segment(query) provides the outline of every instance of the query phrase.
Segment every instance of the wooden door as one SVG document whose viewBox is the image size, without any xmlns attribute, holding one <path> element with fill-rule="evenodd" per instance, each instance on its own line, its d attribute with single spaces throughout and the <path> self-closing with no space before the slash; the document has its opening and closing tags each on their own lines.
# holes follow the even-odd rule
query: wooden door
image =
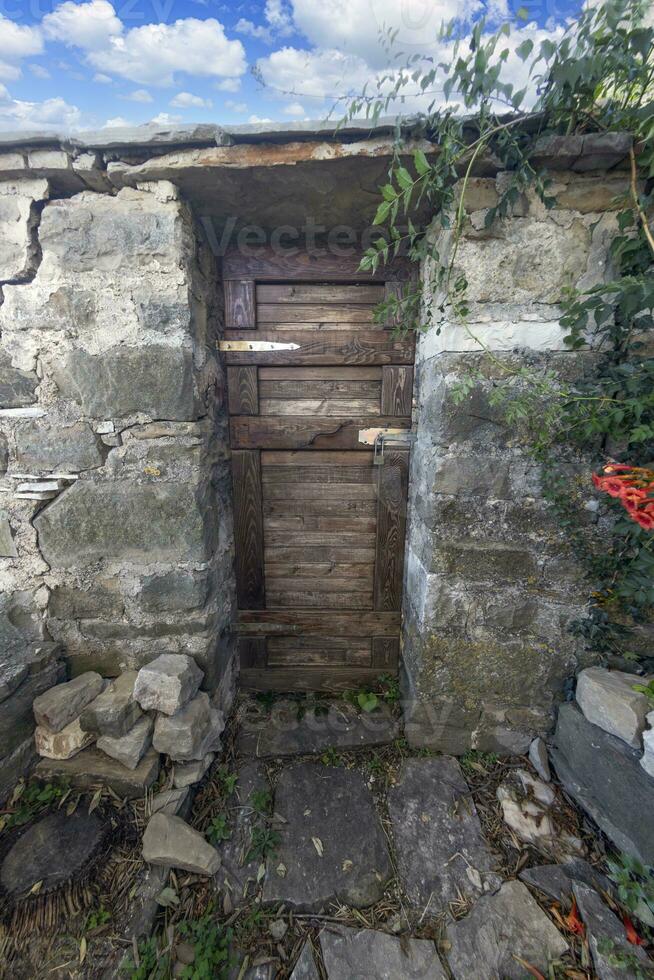
<svg viewBox="0 0 654 980">
<path fill-rule="evenodd" d="M 224 262 L 226 330 L 222 344 L 227 364 L 235 524 L 241 686 L 251 690 L 339 690 L 373 683 L 380 674 L 396 672 L 398 661 L 409 449 L 386 450 L 384 465 L 373 465 L 373 449 L 360 442 L 360 431 L 373 427 L 411 428 L 414 341 L 374 322 L 373 310 L 396 280 L 361 276 L 357 260 L 310 262 L 306 253 L 282 261 L 264 249 L 255 257 L 229 253 Z M 260 349 L 270 343 L 281 346 L 271 350 Z"/>
</svg>

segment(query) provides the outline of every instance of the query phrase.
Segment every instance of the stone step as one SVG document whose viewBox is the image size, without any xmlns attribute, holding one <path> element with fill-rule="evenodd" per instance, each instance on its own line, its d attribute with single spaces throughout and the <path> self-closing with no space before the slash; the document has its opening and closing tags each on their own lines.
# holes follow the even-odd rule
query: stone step
<svg viewBox="0 0 654 980">
<path fill-rule="evenodd" d="M 43 782 L 48 782 L 54 779 L 63 779 L 76 789 L 84 791 L 92 791 L 101 785 L 109 786 L 118 796 L 133 799 L 143 796 L 147 788 L 153 785 L 159 773 L 160 763 L 159 754 L 153 750 L 148 751 L 134 770 L 130 770 L 94 747 L 84 750 L 69 760 L 58 760 L 42 759 L 35 768 L 33 776 Z"/>
<path fill-rule="evenodd" d="M 300 715 L 301 702 L 284 701 L 276 703 L 271 713 L 250 711 L 244 714 L 237 739 L 237 749 L 242 755 L 264 758 L 284 757 L 296 755 L 320 754 L 331 748 L 343 751 L 392 743 L 400 735 L 400 724 L 385 704 L 370 713 L 361 712 L 345 702 L 331 703 L 326 712 L 310 708 Z"/>
</svg>

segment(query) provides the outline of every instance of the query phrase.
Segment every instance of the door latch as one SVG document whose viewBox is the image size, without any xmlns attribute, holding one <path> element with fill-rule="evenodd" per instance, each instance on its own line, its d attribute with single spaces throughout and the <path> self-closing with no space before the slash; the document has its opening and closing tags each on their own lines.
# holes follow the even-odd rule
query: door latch
<svg viewBox="0 0 654 980">
<path fill-rule="evenodd" d="M 300 344 L 289 342 L 287 343 L 281 342 L 254 340 L 230 340 L 228 341 L 220 341 L 217 346 L 221 352 L 265 352 L 278 351 L 299 350 Z"/>
<path fill-rule="evenodd" d="M 408 429 L 388 428 L 373 428 L 359 431 L 359 442 L 364 444 L 373 446 L 374 451 L 373 464 L 379 466 L 385 463 L 384 453 L 386 445 L 409 447 L 415 442 L 416 434 Z"/>
</svg>

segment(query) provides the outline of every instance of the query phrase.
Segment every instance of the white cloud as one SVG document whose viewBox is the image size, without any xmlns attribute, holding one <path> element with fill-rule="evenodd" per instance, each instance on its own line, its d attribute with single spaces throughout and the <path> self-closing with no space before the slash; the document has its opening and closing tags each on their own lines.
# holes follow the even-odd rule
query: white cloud
<svg viewBox="0 0 654 980">
<path fill-rule="evenodd" d="M 126 100 L 144 104 L 154 102 L 152 95 L 146 89 L 137 89 L 127 95 L 120 97 Z"/>
<path fill-rule="evenodd" d="M 241 86 L 241 78 L 227 78 L 214 84 L 214 89 L 221 91 L 234 93 L 239 91 Z"/>
<path fill-rule="evenodd" d="M 177 124 L 182 121 L 182 116 L 177 114 L 171 114 L 164 112 L 160 112 L 148 122 L 151 124 L 155 124 L 164 126 Z"/>
<path fill-rule="evenodd" d="M 43 41 L 39 28 L 25 25 L 20 25 L 0 14 L 0 78 L 13 80 L 20 77 L 20 63 L 22 59 L 35 55 L 40 54 L 43 49 Z"/>
<path fill-rule="evenodd" d="M 205 99 L 199 96 L 186 92 L 179 92 L 170 102 L 170 106 L 181 108 L 211 108 L 213 103 L 210 99 Z"/>
<path fill-rule="evenodd" d="M 247 104 L 244 102 L 239 102 L 229 99 L 225 101 L 225 107 L 230 109 L 236 113 L 241 114 L 247 111 Z"/>
<path fill-rule="evenodd" d="M 114 117 L 107 119 L 102 128 L 106 129 L 117 128 L 129 127 L 133 124 L 124 118 L 119 116 L 120 117 Z"/>
<path fill-rule="evenodd" d="M 103 49 L 89 52 L 89 61 L 100 71 L 111 72 L 141 83 L 159 85 L 173 85 L 176 72 L 183 72 L 198 76 L 238 76 L 243 74 L 246 68 L 245 52 L 240 41 L 227 39 L 222 24 L 213 18 L 202 20 L 189 18 L 169 24 L 151 24 L 129 30 L 124 36 L 110 37 L 108 46 Z"/>
<path fill-rule="evenodd" d="M 67 103 L 61 98 L 54 98 L 39 102 L 31 102 L 12 99 L 3 85 L 0 101 L 0 130 L 55 130 L 59 132 L 71 131 L 79 128 L 81 113 L 77 107 Z"/>
<path fill-rule="evenodd" d="M 254 114 L 249 116 L 248 122 L 251 124 L 266 124 L 273 123 L 273 120 L 269 118 L 263 118 Z"/>
<path fill-rule="evenodd" d="M 278 34 L 284 36 L 294 32 L 292 13 L 283 0 L 266 0 L 265 9 L 264 13 L 268 24 Z"/>
<path fill-rule="evenodd" d="M 304 107 L 300 103 L 294 102 L 296 103 L 291 103 L 285 106 L 283 110 L 284 114 L 297 117 L 305 116 L 306 114 Z"/>
<path fill-rule="evenodd" d="M 113 5 L 107 0 L 91 0 L 85 3 L 76 3 L 71 0 L 67 0 L 55 8 L 53 12 L 45 16 L 42 23 L 45 34 L 48 39 L 61 41 L 68 46 L 77 46 L 89 51 L 105 48 L 111 38 L 120 36 L 123 31 L 123 24 L 116 14 Z"/>
<path fill-rule="evenodd" d="M 272 43 L 272 34 L 269 28 L 262 25 L 257 25 L 245 18 L 240 18 L 233 29 L 238 33 L 246 36 L 250 36 L 268 43 Z"/>
<path fill-rule="evenodd" d="M 50 73 L 47 68 L 39 64 L 29 64 L 28 67 L 34 76 L 40 79 L 48 79 L 51 77 Z"/>
<path fill-rule="evenodd" d="M 92 81 L 101 84 L 112 84 L 113 81 L 111 77 L 105 74 L 101 73 L 96 73 L 93 77 Z"/>
<path fill-rule="evenodd" d="M 360 91 L 363 87 L 375 74 L 363 59 L 334 50 L 307 51 L 291 47 L 285 47 L 274 52 L 270 56 L 258 60 L 257 65 L 264 81 L 271 89 L 287 93 L 296 93 L 304 98 L 309 97 L 324 98 Z"/>
</svg>

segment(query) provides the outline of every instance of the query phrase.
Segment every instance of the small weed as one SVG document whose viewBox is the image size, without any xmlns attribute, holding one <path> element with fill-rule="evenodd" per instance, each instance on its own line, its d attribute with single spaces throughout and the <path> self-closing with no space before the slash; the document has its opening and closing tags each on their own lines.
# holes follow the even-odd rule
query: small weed
<svg viewBox="0 0 654 980">
<path fill-rule="evenodd" d="M 67 786 L 62 783 L 33 783 L 27 784 L 21 780 L 15 788 L 9 803 L 9 809 L 0 816 L 0 831 L 24 825 L 44 810 L 60 800 L 67 791 Z"/>
<path fill-rule="evenodd" d="M 378 755 L 374 754 L 367 760 L 367 768 L 371 775 L 376 776 L 383 774 L 386 769 L 382 760 Z"/>
<path fill-rule="evenodd" d="M 84 928 L 84 934 L 100 928 L 108 923 L 111 919 L 111 913 L 101 905 L 98 909 L 89 913 Z"/>
<path fill-rule="evenodd" d="M 617 887 L 618 897 L 628 912 L 650 927 L 654 927 L 654 869 L 643 864 L 638 859 L 626 854 L 620 854 L 615 857 L 608 859 L 608 875 Z"/>
<path fill-rule="evenodd" d="M 632 977 L 636 980 L 651 980 L 652 974 L 652 968 L 638 957 L 635 952 L 628 951 L 617 946 L 612 939 L 601 939 L 598 944 L 598 950 L 607 961 L 609 965 L 619 970 L 629 971 L 626 976 Z"/>
<path fill-rule="evenodd" d="M 251 834 L 250 846 L 246 858 L 246 863 L 253 861 L 264 861 L 275 853 L 280 843 L 281 838 L 277 831 L 266 825 L 253 827 Z"/>
<path fill-rule="evenodd" d="M 396 703 L 400 700 L 401 696 L 399 681 L 397 677 L 389 674 L 390 675 L 383 675 L 378 679 L 381 686 L 381 694 L 383 698 L 388 704 L 392 704 Z"/>
<path fill-rule="evenodd" d="M 654 678 L 646 684 L 638 684 L 632 685 L 633 690 L 646 695 L 652 707 L 654 707 Z"/>
<path fill-rule="evenodd" d="M 136 949 L 120 967 L 121 972 L 128 974 L 130 980 L 163 980 L 170 975 L 170 955 L 160 951 L 156 937 L 152 936 L 139 941 Z"/>
<path fill-rule="evenodd" d="M 219 814 L 211 820 L 206 832 L 207 839 L 215 846 L 219 845 L 222 842 L 230 839 L 232 835 L 232 831 L 228 825 L 228 819 L 226 814 Z"/>
<path fill-rule="evenodd" d="M 329 746 L 321 756 L 321 762 L 327 766 L 340 766 L 342 763 L 342 757 L 336 749 L 332 746 Z"/>
<path fill-rule="evenodd" d="M 258 692 L 255 697 L 257 702 L 270 711 L 275 703 L 276 699 L 276 694 L 273 692 Z"/>
<path fill-rule="evenodd" d="M 215 777 L 222 789 L 225 796 L 230 796 L 234 793 L 238 778 L 237 774 L 230 772 L 227 766 L 221 764 L 216 771 Z"/>
<path fill-rule="evenodd" d="M 270 813 L 272 806 L 272 796 L 270 791 L 266 789 L 267 790 L 253 790 L 250 794 L 248 801 L 253 809 L 259 814 L 266 815 Z"/>
<path fill-rule="evenodd" d="M 487 753 L 472 749 L 465 752 L 460 759 L 460 765 L 464 771 L 473 771 L 485 773 L 494 767 L 499 760 L 499 756 L 494 753 Z"/>
<path fill-rule="evenodd" d="M 211 908 L 198 920 L 183 921 L 178 928 L 179 934 L 194 947 L 195 957 L 193 963 L 184 967 L 178 975 L 184 980 L 227 980 L 233 963 L 229 951 L 233 936 L 232 930 L 224 929 L 215 921 Z"/>
</svg>

